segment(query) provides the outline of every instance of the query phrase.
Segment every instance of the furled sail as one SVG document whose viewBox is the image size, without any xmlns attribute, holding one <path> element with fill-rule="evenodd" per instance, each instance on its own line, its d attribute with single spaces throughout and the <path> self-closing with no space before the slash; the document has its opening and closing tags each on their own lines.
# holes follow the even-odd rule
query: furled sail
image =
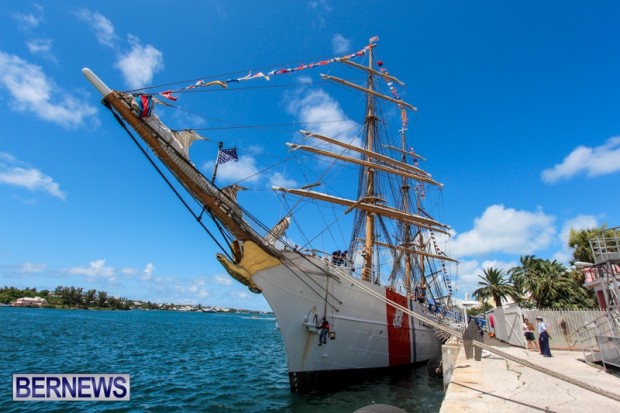
<svg viewBox="0 0 620 413">
<path fill-rule="evenodd" d="M 386 206 L 381 206 L 374 203 L 370 203 L 363 199 L 356 201 L 341 198 L 318 192 L 312 191 L 295 189 L 273 186 L 273 190 L 315 199 L 345 206 L 381 215 L 386 217 L 411 223 L 425 228 L 434 229 L 439 232 L 448 233 L 450 227 L 432 219 L 424 217 Z"/>
<path fill-rule="evenodd" d="M 172 131 L 175 138 L 179 143 L 181 147 L 181 151 L 185 158 L 189 160 L 190 159 L 189 154 L 189 150 L 193 142 L 199 140 L 205 140 L 207 139 L 192 130 L 187 129 L 179 131 Z"/>
</svg>

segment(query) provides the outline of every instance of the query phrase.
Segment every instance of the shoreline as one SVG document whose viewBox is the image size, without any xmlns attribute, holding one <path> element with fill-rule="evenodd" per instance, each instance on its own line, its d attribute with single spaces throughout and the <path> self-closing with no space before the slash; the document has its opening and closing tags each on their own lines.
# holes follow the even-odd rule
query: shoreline
<svg viewBox="0 0 620 413">
<path fill-rule="evenodd" d="M 213 311 L 191 310 L 167 309 L 163 308 L 157 309 L 148 309 L 138 308 L 122 309 L 99 307 L 87 307 L 83 308 L 79 307 L 59 306 L 43 306 L 39 307 L 35 306 L 12 306 L 8 304 L 0 303 L 0 308 L 27 309 L 63 310 L 73 310 L 96 311 L 111 311 L 120 312 L 143 311 L 147 312 L 150 311 L 183 313 L 225 314 L 229 314 L 234 315 L 238 314 L 261 315 L 270 315 L 274 316 L 274 312 L 269 312 L 254 310 L 245 310 L 229 309 L 229 311 Z"/>
</svg>

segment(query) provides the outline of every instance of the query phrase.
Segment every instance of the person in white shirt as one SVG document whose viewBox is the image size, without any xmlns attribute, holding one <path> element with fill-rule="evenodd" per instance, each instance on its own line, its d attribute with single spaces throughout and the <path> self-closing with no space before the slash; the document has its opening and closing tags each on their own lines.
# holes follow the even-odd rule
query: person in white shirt
<svg viewBox="0 0 620 413">
<path fill-rule="evenodd" d="M 539 341 L 539 345 L 541 354 L 545 357 L 552 357 L 549 346 L 549 337 L 545 323 L 543 322 L 543 318 L 539 316 L 540 317 L 536 317 L 538 325 Z"/>
</svg>

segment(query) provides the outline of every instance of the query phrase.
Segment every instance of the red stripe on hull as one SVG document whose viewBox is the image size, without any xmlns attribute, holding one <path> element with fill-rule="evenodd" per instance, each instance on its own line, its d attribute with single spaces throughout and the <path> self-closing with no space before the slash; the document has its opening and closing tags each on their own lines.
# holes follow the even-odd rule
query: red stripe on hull
<svg viewBox="0 0 620 413">
<path fill-rule="evenodd" d="M 410 317 L 399 310 L 391 306 L 386 304 L 386 309 L 388 332 L 389 365 L 394 366 L 411 363 L 411 354 Z M 386 299 L 393 301 L 403 307 L 408 308 L 407 299 L 403 296 L 392 290 L 386 288 Z"/>
</svg>

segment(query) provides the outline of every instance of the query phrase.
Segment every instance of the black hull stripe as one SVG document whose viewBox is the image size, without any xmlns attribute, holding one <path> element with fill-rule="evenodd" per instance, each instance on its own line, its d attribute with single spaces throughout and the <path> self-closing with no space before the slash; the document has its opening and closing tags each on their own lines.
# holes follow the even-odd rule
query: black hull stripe
<svg viewBox="0 0 620 413">
<path fill-rule="evenodd" d="M 332 370 L 293 372 L 289 372 L 289 381 L 292 392 L 306 393 L 315 390 L 333 390 L 354 384 L 363 382 L 369 379 L 378 378 L 389 374 L 406 373 L 410 372 L 412 368 L 427 364 L 428 360 L 416 363 L 394 366 L 377 368 L 355 369 Z"/>
</svg>

